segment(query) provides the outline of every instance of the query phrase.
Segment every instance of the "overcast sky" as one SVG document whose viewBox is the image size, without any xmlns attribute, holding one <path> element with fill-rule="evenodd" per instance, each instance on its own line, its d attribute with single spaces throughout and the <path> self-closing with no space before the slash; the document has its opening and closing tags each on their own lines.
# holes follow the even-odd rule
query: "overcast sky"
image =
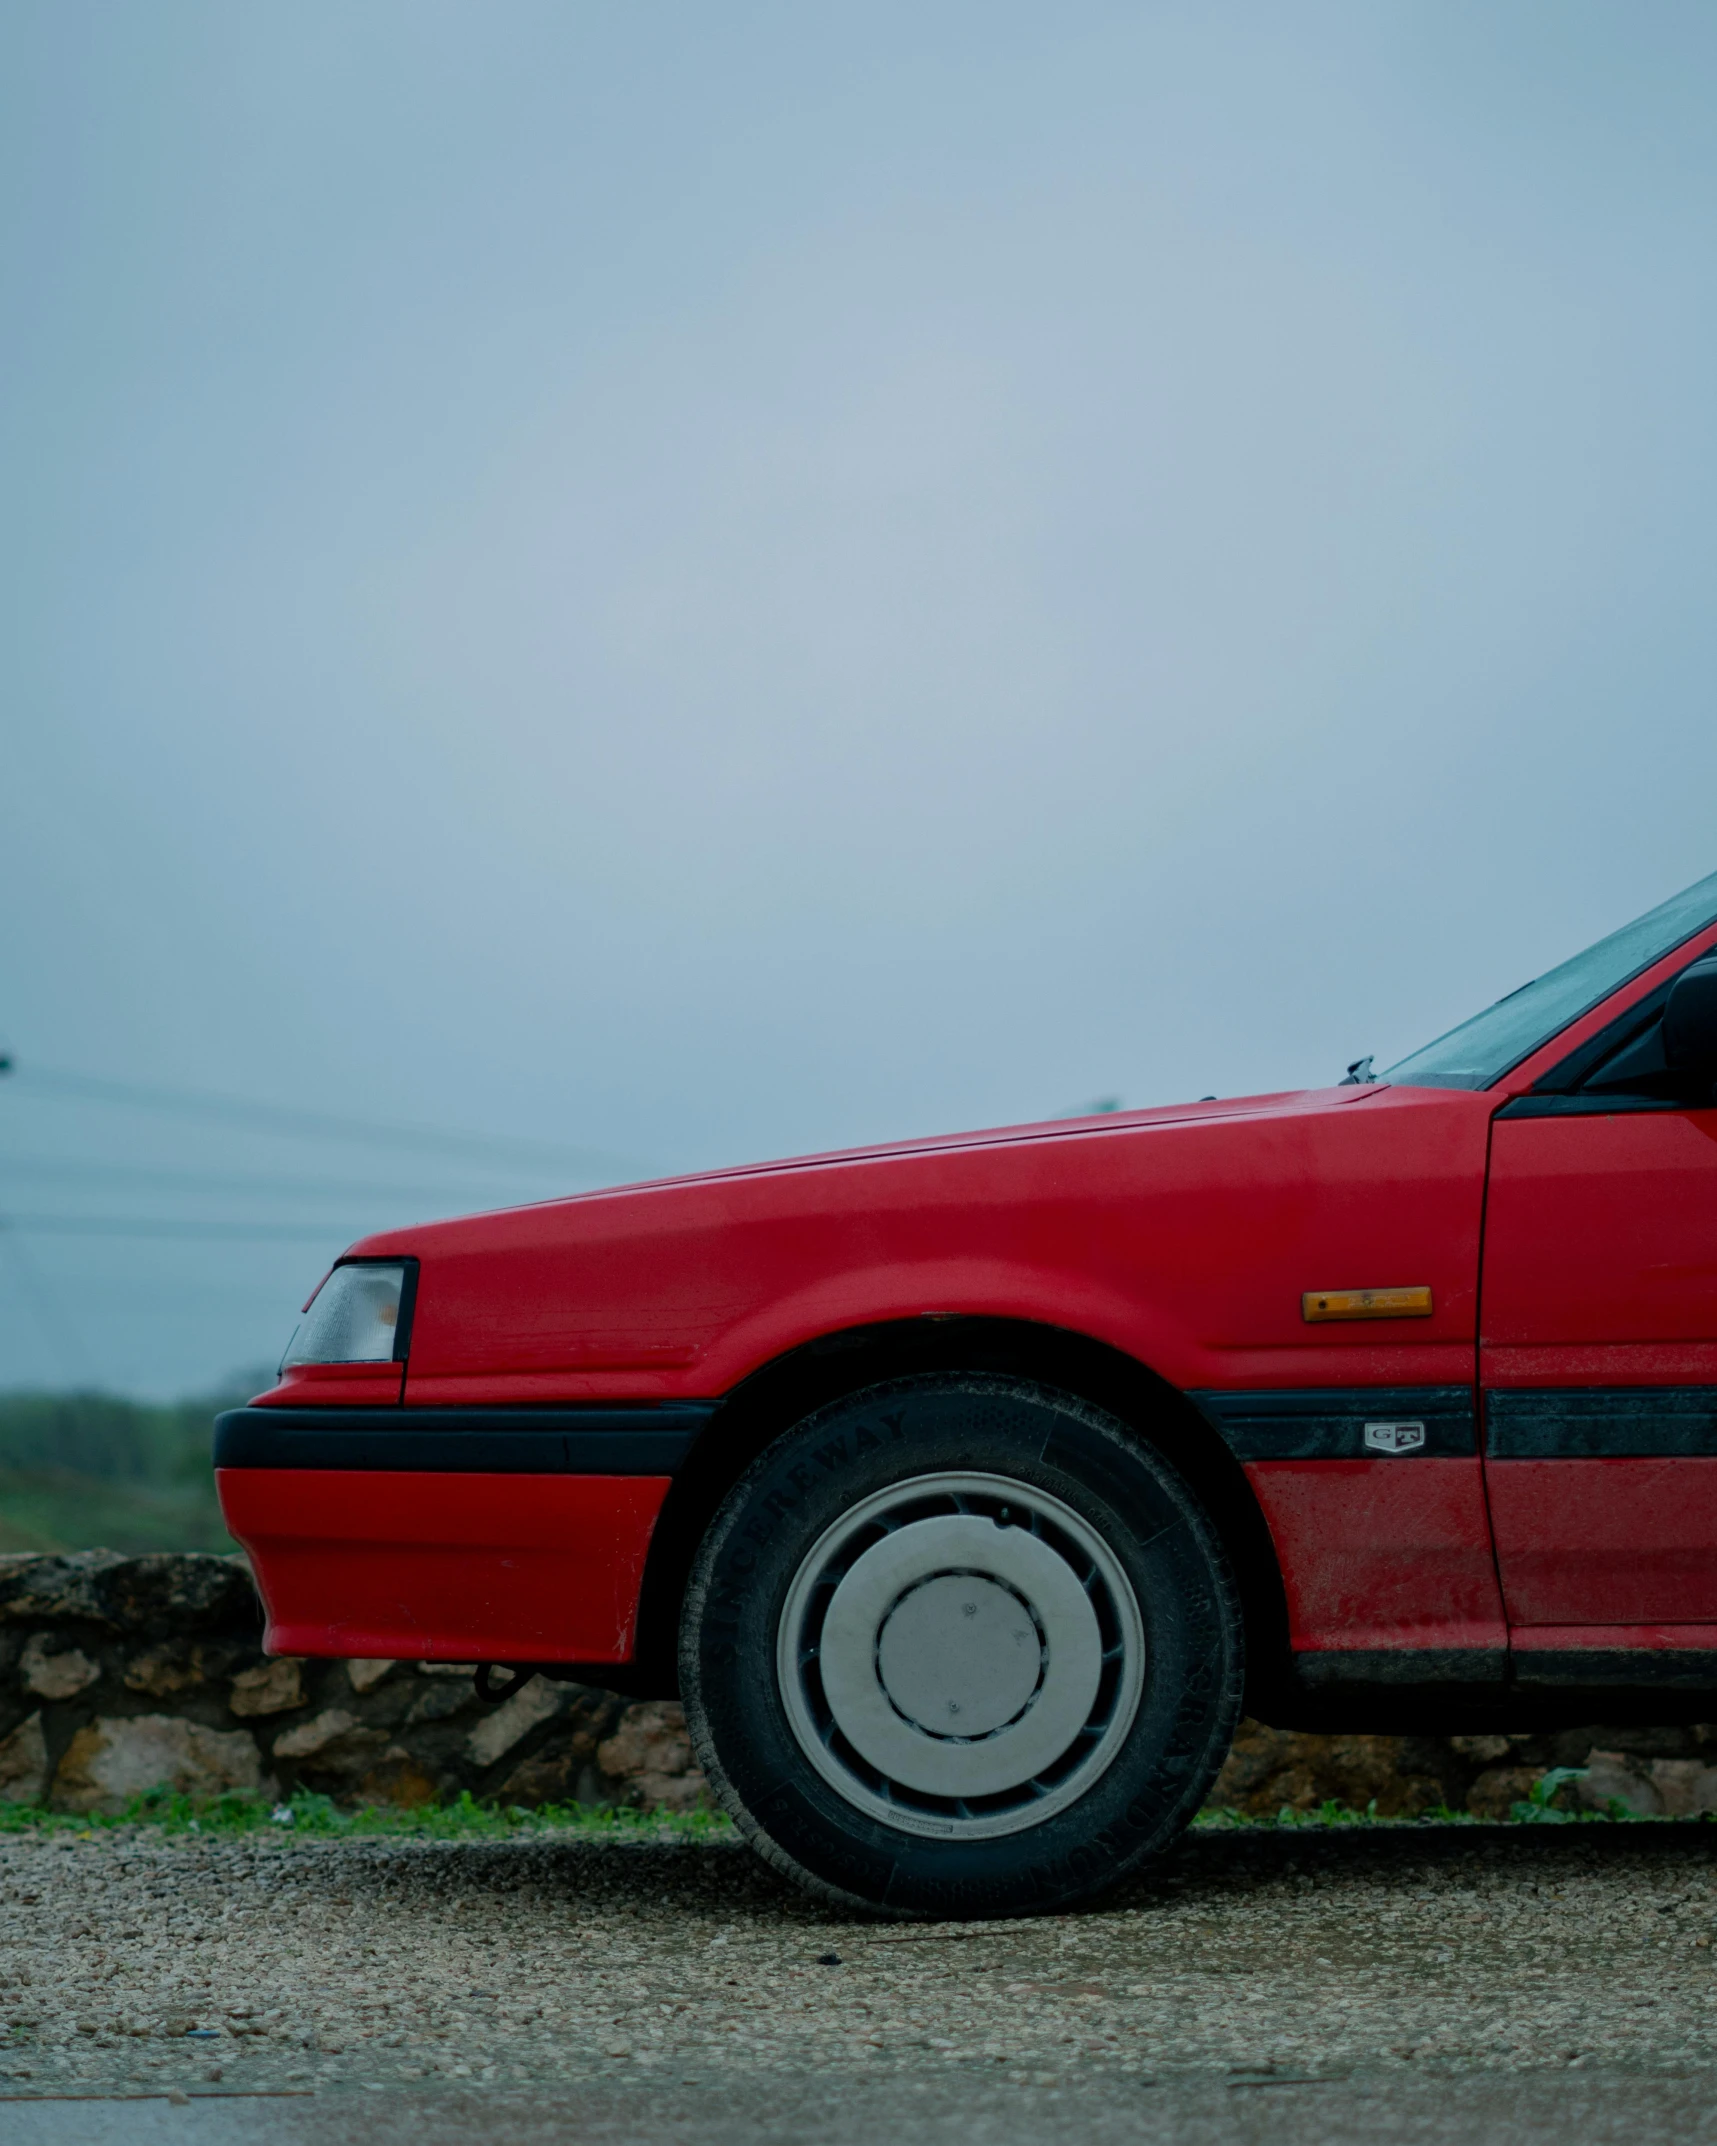
<svg viewBox="0 0 1717 2146">
<path fill-rule="evenodd" d="M 19 1060 L 0 1102 L 0 1381 L 174 1393 L 277 1355 L 305 1289 L 359 1229 L 646 1173 L 1127 1103 L 1323 1083 L 1364 1051 L 1387 1061 L 1717 864 L 1712 527 L 1717 513 L 1717 14 L 1706 1 L 1267 4 L 470 5 L 12 2 L 0 88 L 1 1038 Z M 560 1156 L 296 1128 L 167 1102 L 200 1092 L 355 1120 L 541 1144 Z M 130 1103 L 66 1077 L 168 1092 Z"/>
</svg>

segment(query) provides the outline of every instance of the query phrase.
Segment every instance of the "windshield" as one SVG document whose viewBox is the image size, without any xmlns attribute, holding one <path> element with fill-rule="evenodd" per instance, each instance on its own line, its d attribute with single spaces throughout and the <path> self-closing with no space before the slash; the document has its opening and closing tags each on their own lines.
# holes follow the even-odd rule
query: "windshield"
<svg viewBox="0 0 1717 2146">
<path fill-rule="evenodd" d="M 1717 917 L 1717 874 L 1713 874 L 1516 991 L 1385 1071 L 1380 1077 L 1396 1085 L 1481 1089 L 1493 1083 L 1569 1023 Z"/>
</svg>

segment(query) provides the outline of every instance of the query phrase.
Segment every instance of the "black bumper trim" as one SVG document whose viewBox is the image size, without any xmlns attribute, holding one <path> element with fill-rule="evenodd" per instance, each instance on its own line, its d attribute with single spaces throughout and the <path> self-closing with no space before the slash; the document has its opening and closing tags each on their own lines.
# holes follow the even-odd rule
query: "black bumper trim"
<svg viewBox="0 0 1717 2146">
<path fill-rule="evenodd" d="M 1358 1459 L 1472 1456 L 1478 1451 L 1473 1388 L 1453 1386 L 1316 1388 L 1263 1391 L 1196 1391 L 1189 1394 L 1240 1461 Z M 1390 1444 L 1390 1433 L 1399 1432 L 1399 1442 Z"/>
<path fill-rule="evenodd" d="M 303 1408 L 247 1407 L 224 1412 L 215 1421 L 215 1467 L 420 1472 L 673 1476 L 720 1404 L 715 1401 L 574 1408 Z"/>
</svg>

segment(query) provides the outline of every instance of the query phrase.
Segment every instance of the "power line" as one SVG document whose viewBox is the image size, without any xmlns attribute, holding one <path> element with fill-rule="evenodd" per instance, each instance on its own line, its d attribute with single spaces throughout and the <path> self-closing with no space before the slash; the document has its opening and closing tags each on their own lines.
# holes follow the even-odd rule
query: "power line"
<svg viewBox="0 0 1717 2146">
<path fill-rule="evenodd" d="M 349 1200 L 357 1197 L 428 1201 L 470 1198 L 472 1186 L 384 1184 L 342 1177 L 308 1178 L 141 1168 L 122 1164 L 0 1155 L 0 1172 L 13 1179 L 28 1178 L 51 1181 L 133 1185 L 224 1194 L 278 1193 L 294 1199 L 331 1196 Z"/>
<path fill-rule="evenodd" d="M 301 1251 L 289 1251 L 286 1256 L 298 1262 L 287 1279 L 250 1287 L 207 1286 L 197 1278 L 177 1275 L 164 1281 L 158 1273 L 141 1274 L 123 1269 L 79 1277 L 78 1287 L 85 1301 L 98 1301 L 103 1331 L 115 1317 L 156 1322 L 164 1318 L 178 1319 L 212 1307 L 223 1316 L 267 1312 L 293 1320 L 316 1270 L 306 1270 Z M 14 1251 L 24 1240 L 15 1235 L 10 1241 Z"/>
<path fill-rule="evenodd" d="M 644 1175 L 638 1165 L 604 1151 L 502 1136 L 473 1134 L 411 1124 L 391 1124 L 210 1093 L 139 1085 L 63 1070 L 14 1064 L 9 1078 L 21 1089 L 82 1101 L 220 1121 L 288 1136 L 356 1140 L 473 1157 L 571 1169 L 585 1176 Z"/>
<path fill-rule="evenodd" d="M 23 1214 L 13 1211 L 0 1220 L 0 1229 L 16 1233 L 112 1237 L 319 1242 L 324 1244 L 348 1242 L 368 1232 L 362 1227 L 337 1229 L 332 1225 L 251 1223 L 141 1217 L 77 1217 Z"/>
</svg>

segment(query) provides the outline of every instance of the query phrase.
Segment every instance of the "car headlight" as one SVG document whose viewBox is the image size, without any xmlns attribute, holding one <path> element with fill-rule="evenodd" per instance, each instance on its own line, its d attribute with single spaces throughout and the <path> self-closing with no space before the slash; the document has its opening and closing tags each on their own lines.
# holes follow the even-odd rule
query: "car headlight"
<svg viewBox="0 0 1717 2146">
<path fill-rule="evenodd" d="M 407 1337 L 409 1282 L 414 1277 L 415 1261 L 390 1261 L 354 1261 L 336 1265 L 312 1297 L 282 1359 L 281 1371 L 300 1365 L 403 1361 Z"/>
</svg>

